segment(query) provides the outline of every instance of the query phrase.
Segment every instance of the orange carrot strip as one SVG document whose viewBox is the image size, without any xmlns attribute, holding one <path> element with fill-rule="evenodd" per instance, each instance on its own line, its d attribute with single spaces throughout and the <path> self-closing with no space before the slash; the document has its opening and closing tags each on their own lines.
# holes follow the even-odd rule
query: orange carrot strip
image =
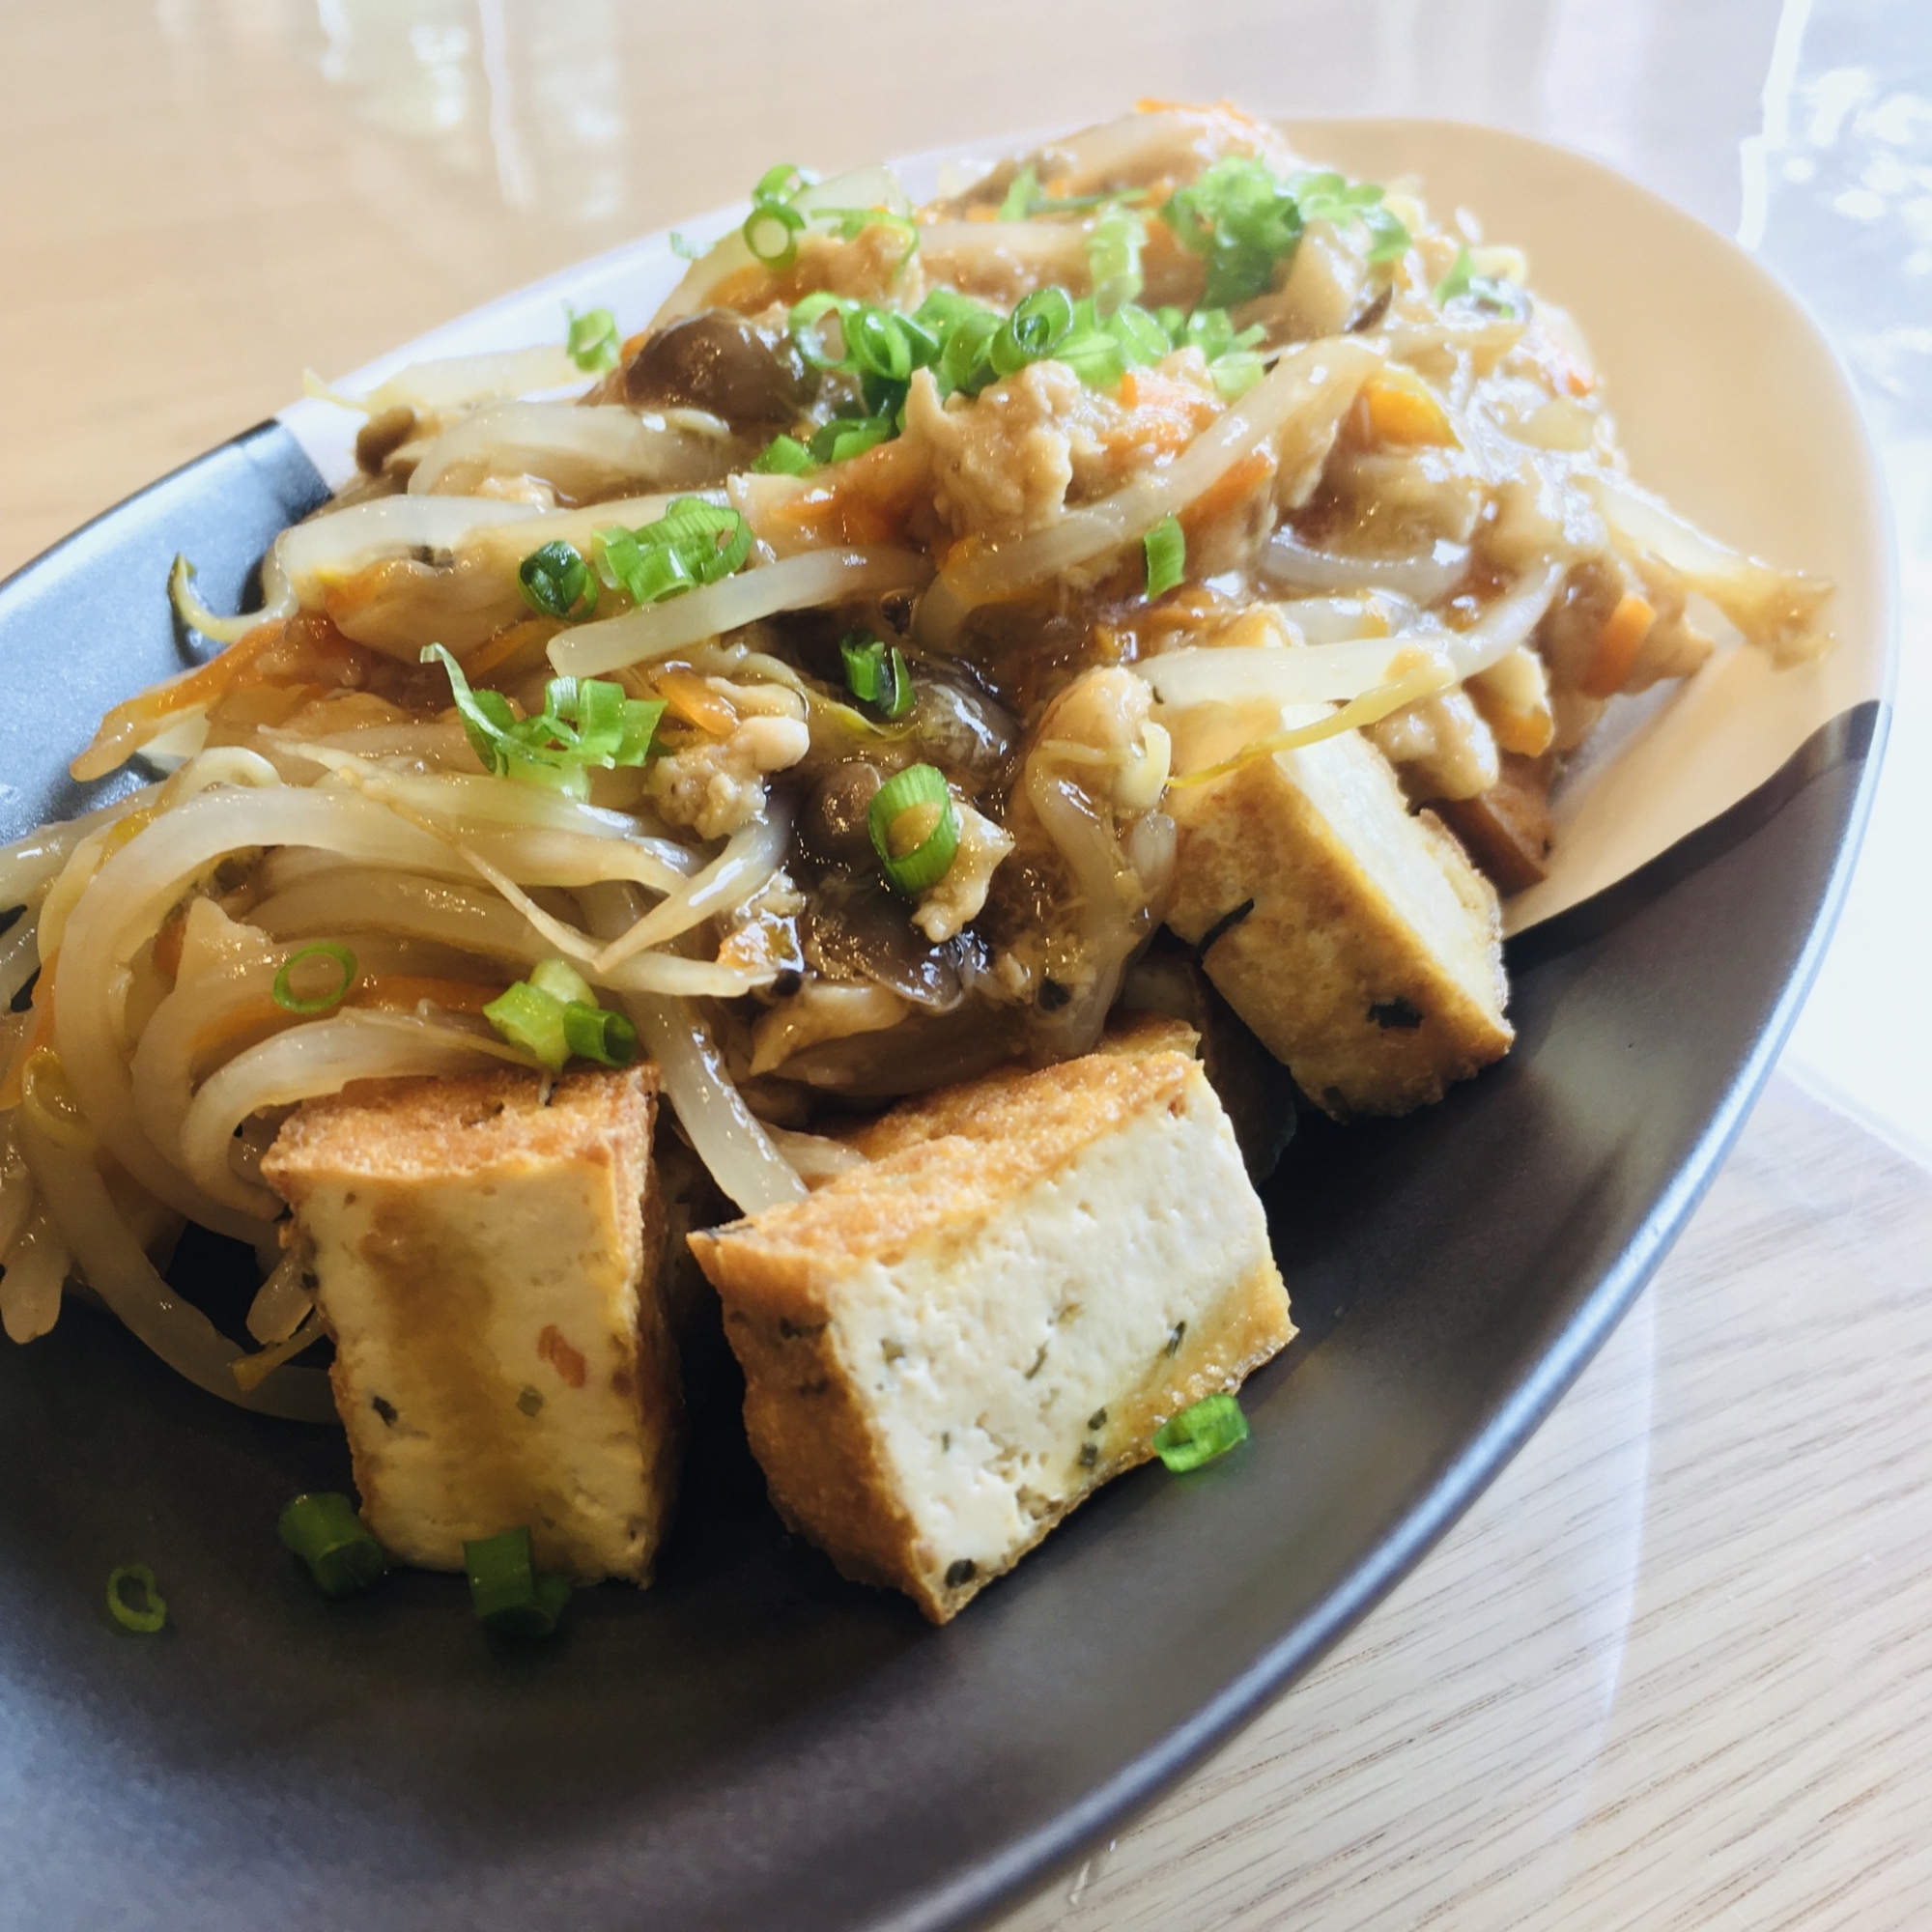
<svg viewBox="0 0 1932 1932">
<path fill-rule="evenodd" d="M 226 693 L 239 675 L 282 637 L 283 623 L 272 620 L 254 629 L 203 665 L 172 680 L 142 693 L 114 707 L 103 718 L 91 743 L 71 764 L 71 775 L 83 781 L 101 777 L 118 768 L 128 756 L 167 727 L 169 722 L 182 711 L 210 702 Z"/>
<path fill-rule="evenodd" d="M 725 698 L 710 689 L 705 680 L 686 667 L 671 665 L 659 669 L 654 679 L 656 690 L 674 715 L 715 736 L 728 735 L 738 724 L 736 711 Z"/>
<path fill-rule="evenodd" d="M 1264 448 L 1257 448 L 1236 463 L 1179 514 L 1179 521 L 1190 535 L 1226 510 L 1233 508 L 1272 474 L 1276 464 L 1272 453 Z"/>
<path fill-rule="evenodd" d="M 1618 693 L 1629 679 L 1643 642 L 1657 616 L 1653 606 L 1634 592 L 1626 593 L 1605 620 L 1589 666 L 1578 689 L 1592 697 L 1606 698 Z"/>
</svg>

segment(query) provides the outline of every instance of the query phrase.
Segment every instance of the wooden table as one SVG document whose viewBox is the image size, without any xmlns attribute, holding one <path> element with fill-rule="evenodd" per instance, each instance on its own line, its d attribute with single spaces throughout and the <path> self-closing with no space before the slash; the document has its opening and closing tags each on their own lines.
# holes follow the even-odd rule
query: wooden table
<svg viewBox="0 0 1932 1932">
<path fill-rule="evenodd" d="M 1739 211 L 1735 156 L 1793 14 L 1765 0 L 1679 8 L 1496 0 L 1449 5 L 1229 0 L 1212 10 L 985 0 L 968 12 L 830 5 L 730 15 L 621 9 L 611 0 L 158 0 L 150 10 L 74 0 L 0 9 L 0 572 L 125 494 L 288 400 L 305 363 L 334 374 L 490 296 L 668 219 L 733 198 L 775 157 L 833 168 L 875 155 L 1110 113 L 1136 94 L 1228 95 L 1279 110 L 1463 112 L 1583 140 L 1727 226 Z M 1932 1745 L 1932 1177 L 1785 1082 L 1776 1083 L 1675 1256 L 1578 1387 L 1443 1546 L 1313 1675 L 1111 1848 L 1009 1918 L 1009 1932 L 1282 1926 L 1882 1927 L 1932 1923 L 1932 1854 L 1920 1796 Z"/>
</svg>

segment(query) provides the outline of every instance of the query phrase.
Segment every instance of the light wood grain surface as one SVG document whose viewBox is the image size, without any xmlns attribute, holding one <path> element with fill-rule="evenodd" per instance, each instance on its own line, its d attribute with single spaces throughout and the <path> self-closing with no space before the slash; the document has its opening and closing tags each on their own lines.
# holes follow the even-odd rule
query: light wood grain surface
<svg viewBox="0 0 1932 1932">
<path fill-rule="evenodd" d="M 1226 0 L 1214 9 L 983 0 L 972 11 L 825 5 L 705 14 L 600 0 L 153 0 L 0 1 L 0 572 L 162 471 L 288 401 L 304 363 L 334 374 L 511 286 L 733 195 L 780 156 L 832 168 L 871 156 L 1110 113 L 1139 94 L 1229 95 L 1275 111 L 1455 113 L 1582 140 L 1726 226 L 1737 214 L 1737 140 L 1751 130 L 1783 10 L 1773 0 L 1599 6 L 1592 0 Z M 1005 1932 L 1306 1927 L 1903 1927 L 1932 1924 L 1926 1765 L 1932 1742 L 1932 1179 L 1786 1084 L 1776 1085 L 1664 1272 L 1552 1419 L 1439 1549 L 1327 1662 L 1114 1845 L 1010 1917 Z"/>
<path fill-rule="evenodd" d="M 1932 1733 L 1932 1177 L 1779 1079 L 1659 1278 L 1539 1435 L 1434 1553 L 1317 1671 L 1112 1847 L 1006 1921 L 1002 1932 L 1169 1932 L 1169 1928 L 1899 1928 L 1932 1924 L 1932 1840 L 1926 1833 Z"/>
</svg>

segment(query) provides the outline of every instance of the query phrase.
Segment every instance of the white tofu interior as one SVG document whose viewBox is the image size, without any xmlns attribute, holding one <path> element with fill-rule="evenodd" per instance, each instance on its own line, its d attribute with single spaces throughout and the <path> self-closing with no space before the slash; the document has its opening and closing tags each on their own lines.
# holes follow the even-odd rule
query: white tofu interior
<svg viewBox="0 0 1932 1932">
<path fill-rule="evenodd" d="M 995 1570 L 1094 1481 L 1094 1467 L 1120 1453 L 1119 1427 L 1134 1398 L 1172 1376 L 1187 1322 L 1201 1329 L 1224 1296 L 1269 1261 L 1265 1225 L 1231 1131 L 1204 1080 L 1193 1083 L 1182 1109 L 1148 1108 L 962 1235 L 947 1230 L 918 1241 L 901 1260 L 863 1260 L 840 1284 L 834 1331 L 848 1374 L 872 1411 L 878 1450 L 941 1574 L 962 1558 Z"/>
</svg>

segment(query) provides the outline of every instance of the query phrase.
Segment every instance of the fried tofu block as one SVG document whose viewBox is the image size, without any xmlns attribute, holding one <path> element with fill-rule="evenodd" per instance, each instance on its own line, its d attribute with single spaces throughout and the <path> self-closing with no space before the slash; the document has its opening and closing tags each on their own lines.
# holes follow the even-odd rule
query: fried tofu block
<svg viewBox="0 0 1932 1932">
<path fill-rule="evenodd" d="M 367 1522 L 392 1555 L 422 1568 L 462 1570 L 464 1542 L 526 1524 L 538 1565 L 585 1583 L 611 1576 L 644 1583 L 672 1509 L 683 1434 L 676 1353 L 658 1293 L 664 1224 L 649 1150 L 656 1105 L 655 1068 L 565 1075 L 544 1092 L 536 1075 L 514 1068 L 471 1076 L 367 1081 L 296 1110 L 262 1164 L 265 1178 L 292 1205 L 298 1233 L 312 1245 L 319 1306 L 337 1351 L 331 1376 Z"/>
<path fill-rule="evenodd" d="M 1401 1114 L 1431 1101 L 1506 1052 L 1511 1042 L 1496 893 L 1432 812 L 1410 813 L 1387 760 L 1358 733 L 1350 732 L 1290 752 L 1255 759 L 1216 781 L 1170 789 L 1166 806 L 1178 824 L 1177 892 L 1167 923 L 1199 951 L 1211 982 L 1315 1102 L 1335 1117 Z M 1177 731 L 1177 769 L 1202 770 L 1259 734 L 1238 716 L 1189 743 Z"/>
<path fill-rule="evenodd" d="M 1037 1072 L 1004 1071 L 910 1102 L 857 1138 L 872 1158 L 799 1201 L 691 1239 L 724 1306 L 726 1333 L 745 1372 L 747 1431 L 780 1513 L 853 1578 L 902 1589 L 933 1622 L 946 1622 L 1104 1481 L 1148 1458 L 1158 1424 L 1209 1393 L 1234 1389 L 1294 1333 L 1264 1221 L 1227 1120 L 1197 1060 L 1172 1042 L 1192 1036 L 1166 1020 L 1126 1045 Z"/>
</svg>

